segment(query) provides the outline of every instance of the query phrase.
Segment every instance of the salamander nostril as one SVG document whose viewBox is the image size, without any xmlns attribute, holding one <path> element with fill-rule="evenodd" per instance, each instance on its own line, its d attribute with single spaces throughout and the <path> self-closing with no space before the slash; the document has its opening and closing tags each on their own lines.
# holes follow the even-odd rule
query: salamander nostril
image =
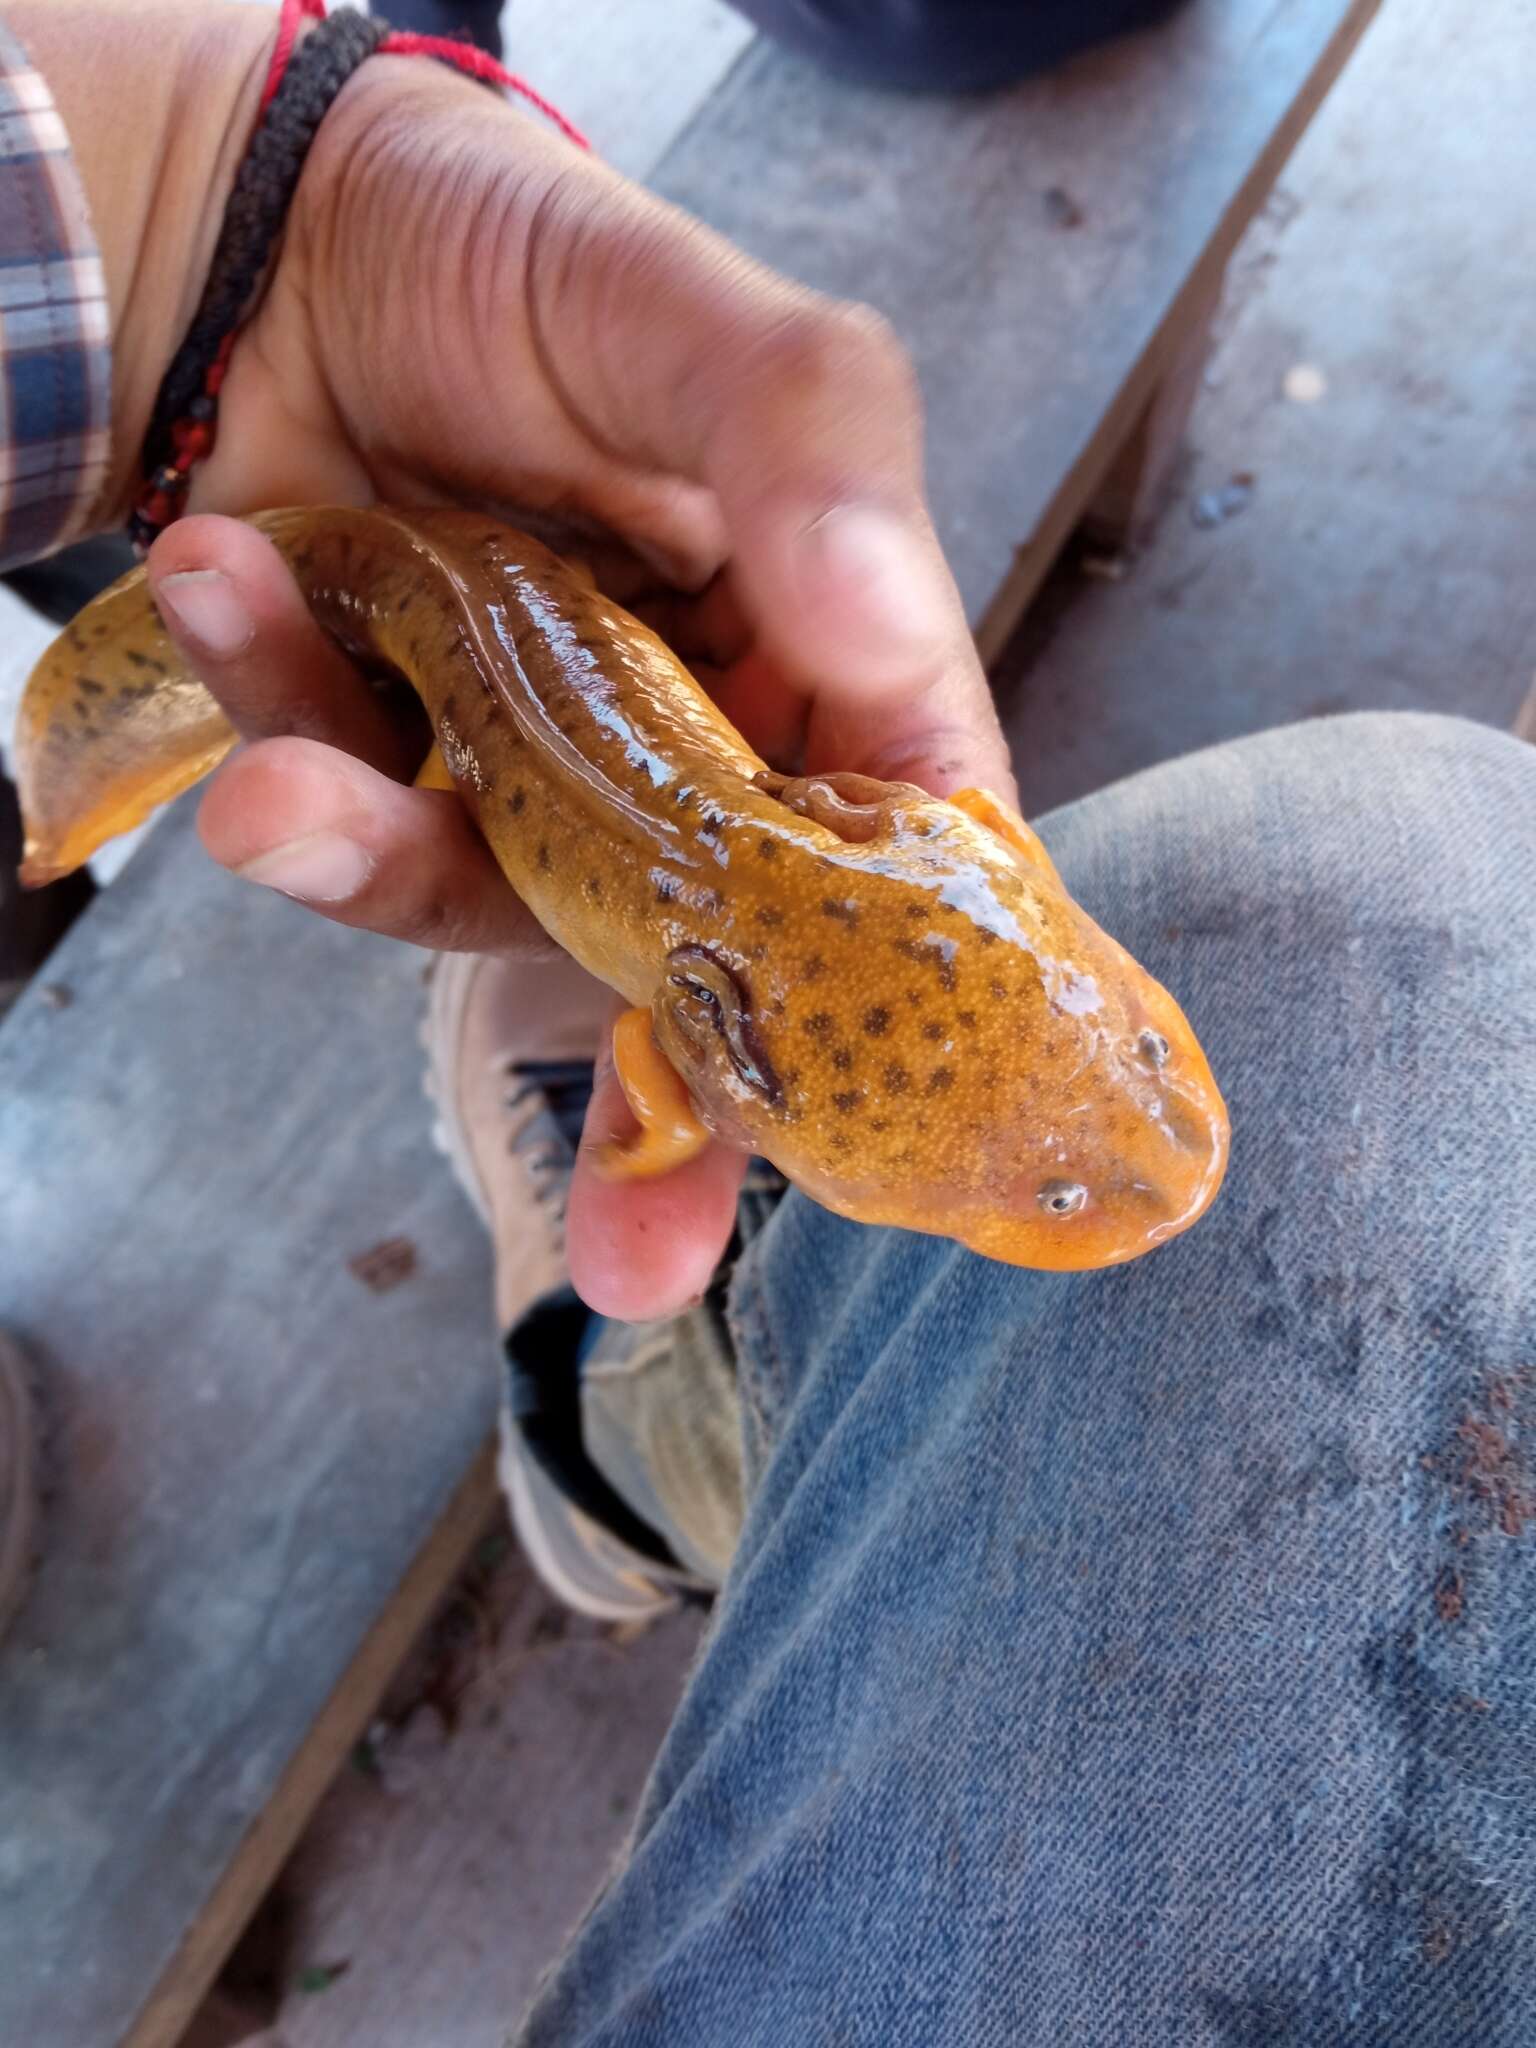
<svg viewBox="0 0 1536 2048">
<path fill-rule="evenodd" d="M 1082 1208 L 1087 1198 L 1087 1189 L 1083 1184 L 1062 1180 L 1051 1180 L 1040 1186 L 1037 1197 L 1040 1206 L 1051 1216 L 1064 1217 L 1073 1214 Z"/>
</svg>

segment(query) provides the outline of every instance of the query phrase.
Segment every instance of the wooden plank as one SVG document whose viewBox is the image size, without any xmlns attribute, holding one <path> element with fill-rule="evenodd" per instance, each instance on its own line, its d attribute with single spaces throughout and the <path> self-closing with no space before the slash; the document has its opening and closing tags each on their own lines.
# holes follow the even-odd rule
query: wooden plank
<svg viewBox="0 0 1536 2048">
<path fill-rule="evenodd" d="M 382 1607 L 315 1721 L 303 1735 L 287 1766 L 167 1964 L 123 2048 L 160 2048 L 184 2041 L 185 2033 L 225 1958 L 297 1842 L 305 1824 L 342 1763 L 365 1730 L 392 1675 L 462 1567 L 471 1546 L 499 1502 L 494 1440 L 488 1436 L 437 1522 Z"/>
<path fill-rule="evenodd" d="M 926 100 L 852 89 L 763 44 L 748 53 L 650 181 L 759 256 L 822 290 L 871 302 L 889 317 L 914 355 L 927 404 L 929 475 L 937 521 L 987 660 L 998 650 L 1133 428 L 1252 215 L 1376 10 L 1377 0 L 1223 0 L 1012 91 L 979 101 Z M 1082 218 L 1063 227 L 1062 191 Z"/>
<path fill-rule="evenodd" d="M 77 2048 L 171 2042 L 367 1713 L 391 1666 L 454 1569 L 492 1490 L 484 1449 L 497 1395 L 483 1236 L 432 1147 L 420 1079 L 421 955 L 325 924 L 220 874 L 195 849 L 186 812 L 171 819 L 53 957 L 48 980 L 71 994 L 66 1008 L 26 995 L 0 1030 L 0 1316 L 38 1360 L 55 1476 L 39 1578 L 0 1659 L 0 2041 Z M 417 1271 L 389 1294 L 373 1295 L 348 1271 L 349 1258 L 395 1236 L 415 1244 Z"/>
<path fill-rule="evenodd" d="M 1128 441 L 1118 451 L 1084 511 L 1081 521 L 1084 534 L 1105 548 L 1134 548 L 1149 534 L 1166 502 L 1212 346 L 1212 325 L 1220 304 L 1225 272 L 1212 274 L 1199 304 L 1190 306 L 1188 330 L 1173 361 L 1163 372 Z"/>
<path fill-rule="evenodd" d="M 521 73 L 588 134 L 597 153 L 625 175 L 643 180 L 686 123 L 696 114 L 755 35 L 746 19 L 718 0 L 582 0 L 576 33 L 570 0 L 517 0 L 504 11 L 503 30 L 507 64 Z"/>
</svg>

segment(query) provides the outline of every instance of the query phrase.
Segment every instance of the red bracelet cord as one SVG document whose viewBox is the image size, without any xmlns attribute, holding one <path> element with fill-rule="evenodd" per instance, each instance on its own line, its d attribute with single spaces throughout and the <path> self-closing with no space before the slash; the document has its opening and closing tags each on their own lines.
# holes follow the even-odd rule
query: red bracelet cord
<svg viewBox="0 0 1536 2048">
<path fill-rule="evenodd" d="M 393 32 L 380 43 L 377 54 L 432 56 L 484 82 L 494 84 L 523 98 L 577 146 L 587 150 L 591 145 L 582 132 L 520 76 L 508 71 L 493 58 L 473 45 L 450 38 Z M 278 35 L 258 111 L 264 114 L 281 81 L 302 19 L 325 19 L 326 0 L 283 0 Z"/>
<path fill-rule="evenodd" d="M 211 452 L 215 441 L 217 401 L 239 328 L 235 328 L 225 338 L 204 379 L 203 392 L 188 416 L 177 420 L 171 430 L 174 452 L 171 462 L 153 476 L 135 506 L 133 525 L 143 551 L 149 537 L 174 521 L 183 507 L 191 469 Z M 473 78 L 518 95 L 554 125 L 574 145 L 585 150 L 591 147 L 583 133 L 528 83 L 475 46 L 449 38 L 394 32 L 381 41 L 375 54 L 430 57 L 448 63 Z M 324 20 L 327 0 L 282 0 L 277 37 L 259 105 L 258 122 L 265 114 L 282 81 L 303 19 Z"/>
</svg>

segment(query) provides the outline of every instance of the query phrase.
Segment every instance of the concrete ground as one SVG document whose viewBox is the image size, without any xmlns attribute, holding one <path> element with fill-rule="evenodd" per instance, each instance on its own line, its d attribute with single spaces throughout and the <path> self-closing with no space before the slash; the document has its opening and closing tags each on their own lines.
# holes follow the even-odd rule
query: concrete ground
<svg viewBox="0 0 1536 2048">
<path fill-rule="evenodd" d="M 1177 490 L 1151 541 L 1115 581 L 1063 570 L 999 665 L 998 686 L 1031 811 L 1081 794 L 1135 768 L 1233 734 L 1362 705 L 1434 706 L 1508 726 L 1536 677 L 1536 582 L 1528 556 L 1536 530 L 1536 238 L 1529 223 L 1536 148 L 1526 89 L 1536 52 L 1536 4 L 1521 0 L 1479 14 L 1477 33 L 1431 0 L 1391 0 L 1287 171 L 1282 190 L 1244 245 Z M 532 1986 L 617 1852 L 700 1632 L 686 1617 L 632 1641 L 559 1617 L 511 1553 L 482 1563 L 401 1684 L 373 1739 L 324 1803 L 284 1879 L 286 2002 L 263 2048 L 499 2048 Z M 613 160 L 641 175 L 746 40 L 739 22 L 711 0 L 523 0 L 509 13 L 510 57 L 592 130 Z M 1213 526 L 1195 523 L 1201 496 L 1251 475 L 1242 507 Z M 0 617 L 0 724 L 7 720 L 5 671 L 21 667 L 27 625 Z M 1287 372 L 1314 370 L 1310 403 L 1285 396 Z"/>
</svg>

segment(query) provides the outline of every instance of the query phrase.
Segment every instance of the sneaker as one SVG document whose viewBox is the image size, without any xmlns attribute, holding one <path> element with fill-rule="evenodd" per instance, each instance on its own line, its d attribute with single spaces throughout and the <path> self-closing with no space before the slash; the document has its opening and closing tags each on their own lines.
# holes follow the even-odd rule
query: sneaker
<svg viewBox="0 0 1536 2048">
<path fill-rule="evenodd" d="M 0 1331 L 0 1637 L 4 1634 L 26 1595 L 35 1560 L 38 1512 L 36 1423 L 30 1370 L 15 1343 Z"/>
<path fill-rule="evenodd" d="M 697 1590 L 660 1535 L 637 1517 L 586 1457 L 580 1437 L 580 1349 L 595 1320 L 569 1287 L 564 1236 L 566 1200 L 592 1081 L 594 1056 L 612 1019 L 611 993 L 566 957 L 518 963 L 467 955 L 444 955 L 435 962 L 423 1038 L 428 1060 L 426 1087 L 438 1110 L 436 1138 L 495 1247 L 495 1309 L 506 1352 L 498 1468 L 514 1527 L 528 1559 L 547 1588 L 569 1608 L 599 1620 L 634 1623 L 655 1619 Z"/>
</svg>

